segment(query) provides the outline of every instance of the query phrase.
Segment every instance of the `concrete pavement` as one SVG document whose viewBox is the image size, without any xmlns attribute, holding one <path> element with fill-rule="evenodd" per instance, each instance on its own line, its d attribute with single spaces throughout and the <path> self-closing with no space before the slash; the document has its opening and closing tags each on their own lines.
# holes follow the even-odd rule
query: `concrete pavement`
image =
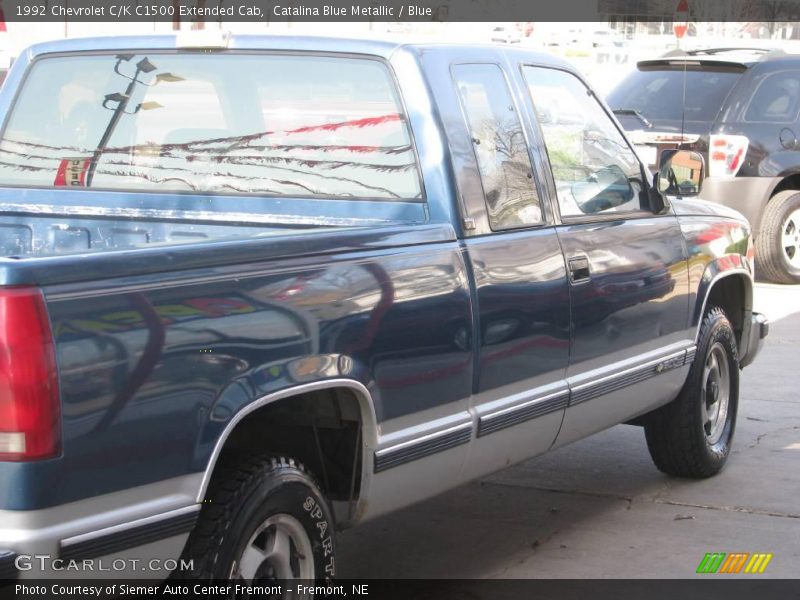
<svg viewBox="0 0 800 600">
<path fill-rule="evenodd" d="M 742 373 L 739 417 L 732 455 L 723 473 L 704 482 L 673 479 L 658 472 L 650 460 L 641 428 L 622 425 L 506 470 L 400 512 L 376 520 L 341 535 L 339 546 L 340 577 L 362 578 L 691 578 L 706 552 L 772 552 L 774 556 L 763 577 L 797 577 L 800 572 L 800 397 L 798 393 L 800 336 L 800 286 L 757 285 L 756 309 L 766 313 L 772 321 L 771 333 L 758 360 Z"/>
</svg>

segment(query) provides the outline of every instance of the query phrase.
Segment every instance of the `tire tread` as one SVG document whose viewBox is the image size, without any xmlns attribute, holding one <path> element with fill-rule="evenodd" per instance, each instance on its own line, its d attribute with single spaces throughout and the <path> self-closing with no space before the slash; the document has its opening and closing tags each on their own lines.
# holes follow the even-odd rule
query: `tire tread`
<svg viewBox="0 0 800 600">
<path fill-rule="evenodd" d="M 785 214 L 785 206 L 795 196 L 800 196 L 800 192 L 796 190 L 784 190 L 774 195 L 767 204 L 763 214 L 759 233 L 755 240 L 755 254 L 758 271 L 760 276 L 774 283 L 791 284 L 800 283 L 800 277 L 791 274 L 786 271 L 785 262 L 782 254 L 775 242 L 776 235 L 779 239 L 782 232 L 781 230 Z"/>
<path fill-rule="evenodd" d="M 718 307 L 711 307 L 707 312 L 700 329 L 697 354 L 681 391 L 676 399 L 650 415 L 645 425 L 645 432 L 648 449 L 656 466 L 660 471 L 673 476 L 691 478 L 706 478 L 714 475 L 720 471 L 725 461 L 726 456 L 720 461 L 709 459 L 705 437 L 697 431 L 696 399 L 695 394 L 699 386 L 705 360 L 705 350 L 716 324 L 722 320 L 726 329 L 726 335 L 731 336 L 734 362 L 731 372 L 734 377 L 738 377 L 738 358 L 735 339 L 732 329 L 724 311 Z M 735 392 L 738 394 L 738 383 Z"/>
<path fill-rule="evenodd" d="M 224 467 L 222 472 L 215 474 L 210 486 L 199 518 L 189 537 L 181 558 L 185 560 L 192 560 L 193 569 L 181 571 L 175 575 L 183 579 L 209 579 L 216 569 L 227 526 L 233 519 L 237 510 L 256 485 L 266 477 L 278 475 L 285 472 L 298 473 L 305 477 L 319 490 L 319 486 L 314 478 L 301 463 L 292 458 L 267 455 L 255 455 L 235 464 Z"/>
</svg>

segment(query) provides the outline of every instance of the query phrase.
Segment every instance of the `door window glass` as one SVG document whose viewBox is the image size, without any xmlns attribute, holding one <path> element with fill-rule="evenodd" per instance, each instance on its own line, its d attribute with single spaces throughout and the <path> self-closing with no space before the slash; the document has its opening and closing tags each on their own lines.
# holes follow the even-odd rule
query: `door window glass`
<svg viewBox="0 0 800 600">
<path fill-rule="evenodd" d="M 643 209 L 643 187 L 641 166 L 633 151 L 614 123 L 585 85 L 574 75 L 557 69 L 524 67 L 524 73 L 542 130 L 557 191 L 558 200 L 562 216 L 579 216 L 637 211 Z"/>
</svg>

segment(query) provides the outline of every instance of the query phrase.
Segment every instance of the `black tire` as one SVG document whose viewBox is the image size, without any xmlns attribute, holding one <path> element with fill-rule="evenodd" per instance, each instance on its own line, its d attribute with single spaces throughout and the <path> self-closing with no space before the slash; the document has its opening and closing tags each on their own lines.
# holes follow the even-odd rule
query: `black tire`
<svg viewBox="0 0 800 600">
<path fill-rule="evenodd" d="M 706 478 L 717 474 L 723 467 L 729 455 L 735 428 L 738 404 L 739 382 L 739 370 L 736 339 L 728 318 L 720 308 L 710 308 L 701 325 L 696 355 L 683 388 L 676 399 L 648 416 L 645 422 L 645 432 L 648 449 L 657 468 L 668 475 L 690 478 Z M 707 371 L 712 355 L 719 366 L 717 382 L 713 380 L 712 370 Z M 723 393 L 727 384 L 727 402 L 723 420 L 721 412 L 713 413 L 723 406 Z M 718 419 L 710 426 L 706 411 L 711 415 L 718 414 Z"/>
<path fill-rule="evenodd" d="M 800 193 L 793 190 L 785 190 L 772 197 L 766 207 L 762 218 L 760 230 L 755 242 L 755 259 L 759 276 L 775 283 L 794 284 L 800 283 L 800 244 L 795 243 L 793 247 L 784 247 L 783 240 L 784 232 L 792 237 L 800 236 Z"/>
<path fill-rule="evenodd" d="M 213 480 L 197 523 L 188 540 L 181 559 L 192 561 L 190 570 L 173 574 L 175 578 L 213 580 L 243 579 L 264 585 L 282 579 L 309 579 L 321 584 L 329 583 L 335 574 L 334 520 L 327 501 L 314 480 L 299 463 L 287 458 L 258 457 L 228 469 Z M 264 561 L 251 577 L 239 572 L 240 567 L 244 570 L 243 558 L 245 550 L 252 546 L 265 547 L 280 540 L 289 544 L 288 561 Z M 287 576 L 275 564 L 289 566 L 292 576 Z M 302 558 L 311 549 L 311 560 Z"/>
</svg>

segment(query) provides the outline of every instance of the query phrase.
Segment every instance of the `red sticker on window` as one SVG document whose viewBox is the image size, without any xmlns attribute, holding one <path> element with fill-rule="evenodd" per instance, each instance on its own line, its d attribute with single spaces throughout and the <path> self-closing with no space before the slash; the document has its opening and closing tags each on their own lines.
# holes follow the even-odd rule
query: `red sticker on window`
<svg viewBox="0 0 800 600">
<path fill-rule="evenodd" d="M 54 184 L 56 186 L 85 187 L 86 183 L 86 176 L 91 160 L 86 158 L 77 158 L 75 159 L 62 159 L 59 165 L 55 179 Z"/>
</svg>

